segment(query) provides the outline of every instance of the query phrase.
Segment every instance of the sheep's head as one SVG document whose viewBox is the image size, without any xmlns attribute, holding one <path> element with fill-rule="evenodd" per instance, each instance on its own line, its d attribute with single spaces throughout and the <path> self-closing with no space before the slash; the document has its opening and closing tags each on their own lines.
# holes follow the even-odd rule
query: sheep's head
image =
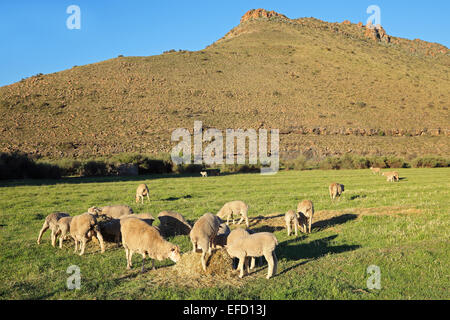
<svg viewBox="0 0 450 320">
<path fill-rule="evenodd" d="M 88 213 L 92 214 L 93 216 L 98 217 L 99 215 L 100 213 L 101 215 L 101 209 L 97 207 L 93 206 L 95 207 L 91 207 L 88 209 Z"/>
<path fill-rule="evenodd" d="M 169 257 L 173 262 L 177 263 L 180 259 L 181 258 L 180 251 L 179 247 L 177 245 L 173 245 L 170 250 Z"/>
</svg>

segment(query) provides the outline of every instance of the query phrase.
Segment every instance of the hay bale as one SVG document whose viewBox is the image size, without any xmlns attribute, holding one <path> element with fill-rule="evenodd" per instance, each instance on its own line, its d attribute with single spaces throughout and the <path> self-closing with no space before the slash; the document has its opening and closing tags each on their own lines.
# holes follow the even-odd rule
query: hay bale
<svg viewBox="0 0 450 320">
<path fill-rule="evenodd" d="M 180 259 L 173 268 L 181 275 L 186 276 L 204 275 L 219 276 L 231 276 L 232 272 L 233 260 L 223 248 L 218 250 L 213 250 L 212 255 L 208 258 L 206 272 L 202 271 L 201 260 L 201 253 L 194 253 L 191 251 L 182 255 Z"/>
</svg>

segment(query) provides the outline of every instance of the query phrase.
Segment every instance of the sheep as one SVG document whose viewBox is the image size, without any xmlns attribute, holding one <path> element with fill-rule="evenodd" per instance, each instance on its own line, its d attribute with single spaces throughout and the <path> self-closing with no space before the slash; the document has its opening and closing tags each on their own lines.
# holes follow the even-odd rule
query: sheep
<svg viewBox="0 0 450 320">
<path fill-rule="evenodd" d="M 331 183 L 329 187 L 329 191 L 331 199 L 333 200 L 337 197 L 340 197 L 341 195 L 344 191 L 344 185 L 336 183 Z"/>
<path fill-rule="evenodd" d="M 303 232 L 305 233 L 311 233 L 311 228 L 313 219 L 314 211 L 314 207 L 312 201 L 308 200 L 304 200 L 298 204 L 297 209 L 297 215 L 299 219 L 299 223 L 302 231 Z M 308 232 L 307 231 L 307 225 L 308 227 Z M 343 187 L 342 185 L 342 189 L 343 191 Z"/>
<path fill-rule="evenodd" d="M 227 243 L 227 239 L 230 233 L 230 229 L 226 223 L 221 223 L 219 227 L 219 229 L 214 239 L 213 240 L 213 247 L 214 249 L 218 247 L 224 247 Z"/>
<path fill-rule="evenodd" d="M 254 233 L 250 230 L 247 230 L 240 227 L 239 227 L 230 232 L 230 233 L 227 238 L 226 245 L 230 245 L 234 243 L 239 243 L 240 239 Z M 256 264 L 255 257 L 251 257 L 251 264 L 250 269 L 253 270 Z"/>
<path fill-rule="evenodd" d="M 168 258 L 177 263 L 181 256 L 179 247 L 163 239 L 158 230 L 154 227 L 149 225 L 145 222 L 137 218 L 131 217 L 129 218 L 121 219 L 120 223 L 121 225 L 120 230 L 121 230 L 123 245 L 125 249 L 128 271 L 132 266 L 132 256 L 134 252 L 141 254 L 143 258 L 142 268 L 141 272 L 144 272 L 144 265 L 146 254 L 151 259 L 156 259 L 160 261 Z M 155 270 L 154 260 L 152 260 L 152 269 Z"/>
<path fill-rule="evenodd" d="M 119 218 L 122 216 L 126 215 L 133 214 L 133 212 L 132 208 L 126 205 L 115 205 L 111 206 L 105 206 L 100 208 L 96 207 L 92 207 L 88 209 L 88 213 L 90 213 L 96 216 L 107 216 L 111 218 Z"/>
<path fill-rule="evenodd" d="M 372 167 L 371 165 L 370 170 L 371 170 L 373 174 L 381 174 L 381 168 L 377 167 Z"/>
<path fill-rule="evenodd" d="M 75 242 L 75 248 L 74 252 L 76 253 L 78 249 L 78 242 L 81 242 L 80 249 L 80 256 L 84 254 L 86 243 L 94 236 L 97 238 L 100 244 L 102 254 L 105 251 L 103 239 L 100 229 L 95 216 L 89 213 L 85 213 L 80 215 L 73 217 L 70 225 L 70 232 L 71 236 Z"/>
<path fill-rule="evenodd" d="M 217 214 L 218 217 L 222 219 L 227 218 L 227 222 L 226 223 L 228 226 L 230 217 L 232 218 L 233 224 L 235 224 L 234 216 L 233 214 L 239 215 L 240 213 L 241 217 L 241 218 L 238 223 L 239 225 L 245 218 L 247 228 L 249 227 L 248 212 L 248 205 L 246 204 L 242 201 L 234 201 L 226 203 L 222 208 L 221 208 Z"/>
<path fill-rule="evenodd" d="M 299 217 L 297 213 L 293 210 L 289 210 L 285 215 L 285 220 L 287 231 L 287 235 L 290 236 L 291 232 L 291 225 L 295 226 L 294 227 L 295 232 L 295 236 L 298 236 Z"/>
<path fill-rule="evenodd" d="M 191 226 L 180 213 L 175 212 L 171 211 L 163 211 L 158 214 L 158 218 L 160 221 L 160 226 L 161 232 L 164 236 L 181 235 L 187 235 L 191 232 L 192 228 Z"/>
<path fill-rule="evenodd" d="M 55 234 L 56 237 L 59 236 L 59 248 L 62 249 L 62 244 L 64 239 L 65 240 L 70 234 L 70 224 L 72 220 L 73 217 L 67 216 L 69 217 L 63 217 L 57 221 L 57 230 Z"/>
<path fill-rule="evenodd" d="M 268 273 L 266 277 L 268 279 L 277 273 L 277 258 L 275 253 L 275 249 L 278 242 L 274 234 L 267 232 L 259 232 L 261 233 L 256 233 L 239 238 L 239 240 L 225 247 L 230 257 L 239 259 L 238 269 L 240 272 L 239 276 L 241 279 L 244 275 L 244 264 L 247 273 L 249 272 L 248 265 L 248 261 L 250 257 L 257 257 L 264 256 L 268 264 Z"/>
<path fill-rule="evenodd" d="M 150 213 L 142 213 L 138 214 L 134 214 L 126 215 L 119 217 L 119 219 L 123 219 L 129 217 L 135 217 L 140 219 L 144 221 L 150 225 L 152 225 L 155 219 Z"/>
<path fill-rule="evenodd" d="M 206 271 L 206 254 L 210 255 L 212 252 L 212 244 L 213 240 L 218 232 L 220 224 L 222 223 L 221 219 L 214 215 L 210 213 L 206 213 L 195 223 L 192 229 L 189 234 L 191 241 L 193 245 L 193 252 L 196 253 L 198 247 L 202 250 L 201 261 L 203 271 Z"/>
<path fill-rule="evenodd" d="M 394 171 L 392 172 L 383 172 L 382 175 L 387 177 L 387 181 L 390 182 L 399 181 L 399 176 L 398 172 Z"/>
<path fill-rule="evenodd" d="M 37 243 L 39 245 L 41 241 L 43 235 L 46 230 L 49 229 L 51 230 L 51 243 L 54 248 L 56 245 L 56 237 L 55 233 L 58 231 L 57 221 L 62 218 L 70 215 L 67 213 L 60 212 L 56 212 L 50 214 L 46 217 L 38 236 Z"/>
<path fill-rule="evenodd" d="M 105 219 L 107 220 L 100 221 L 98 222 L 100 230 L 101 233 L 104 240 L 114 242 L 116 243 L 118 248 L 120 245 L 121 238 L 120 225 L 120 219 Z"/>
<path fill-rule="evenodd" d="M 209 174 L 205 171 L 201 171 L 200 173 L 202 177 L 207 177 L 208 175 Z"/>
<path fill-rule="evenodd" d="M 137 187 L 136 194 L 136 203 L 138 203 L 140 199 L 143 205 L 144 201 L 144 197 L 145 195 L 150 203 L 149 193 L 149 190 L 147 185 L 145 184 L 141 184 Z"/>
</svg>

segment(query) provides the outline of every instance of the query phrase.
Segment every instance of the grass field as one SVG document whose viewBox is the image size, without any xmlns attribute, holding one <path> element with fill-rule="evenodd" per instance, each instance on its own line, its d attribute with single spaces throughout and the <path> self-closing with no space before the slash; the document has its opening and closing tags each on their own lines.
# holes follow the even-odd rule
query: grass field
<svg viewBox="0 0 450 320">
<path fill-rule="evenodd" d="M 29 180 L 2 182 L 0 191 L 0 299 L 450 299 L 449 211 L 450 169 L 400 169 L 400 183 L 387 183 L 384 177 L 372 175 L 369 170 L 311 171 L 289 171 L 270 176 L 255 174 L 241 174 L 203 178 L 199 177 L 153 176 L 130 178 L 76 178 L 54 181 Z M 173 263 L 169 260 L 156 263 L 157 270 L 140 273 L 141 257 L 135 254 L 133 270 L 127 272 L 124 250 L 109 243 L 105 253 L 100 255 L 98 243 L 89 242 L 85 255 L 81 257 L 73 253 L 73 242 L 65 241 L 63 250 L 51 247 L 49 230 L 45 235 L 40 246 L 35 243 L 46 214 L 59 210 L 75 215 L 85 212 L 92 205 L 130 204 L 136 212 L 150 212 L 156 217 L 161 210 L 172 210 L 182 213 L 191 223 L 206 212 L 216 213 L 225 202 L 240 199 L 249 204 L 250 229 L 274 232 L 279 242 L 276 252 L 279 262 L 277 276 L 266 281 L 267 266 L 258 267 L 249 277 L 231 283 L 218 278 L 208 283 L 187 281 L 170 273 Z M 289 209 L 295 209 L 298 202 L 303 199 L 313 200 L 316 211 L 312 234 L 287 237 L 283 224 L 283 214 Z M 81 290 L 69 290 L 65 287 L 68 275 L 65 270 L 71 265 L 78 265 L 81 271 Z M 370 290 L 365 283 L 370 275 L 365 271 L 369 265 L 378 265 L 381 271 L 381 290 Z M 134 203 L 135 189 L 140 182 L 148 183 L 151 193 L 151 203 L 140 205 Z M 328 195 L 327 185 L 334 180 L 345 185 L 345 192 L 339 201 L 332 202 Z M 176 236 L 168 240 L 179 245 L 183 253 L 192 249 L 188 236 Z"/>
</svg>

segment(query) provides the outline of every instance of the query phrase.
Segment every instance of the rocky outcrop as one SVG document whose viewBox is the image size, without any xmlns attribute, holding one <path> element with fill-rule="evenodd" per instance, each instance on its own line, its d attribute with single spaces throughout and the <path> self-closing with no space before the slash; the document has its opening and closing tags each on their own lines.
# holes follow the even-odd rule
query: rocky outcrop
<svg viewBox="0 0 450 320">
<path fill-rule="evenodd" d="M 364 35 L 364 36 L 371 39 L 375 41 L 382 41 L 388 43 L 391 41 L 390 37 L 382 27 L 382 26 L 378 24 L 375 26 L 370 22 L 366 25 L 366 29 Z"/>
<path fill-rule="evenodd" d="M 274 11 L 268 11 L 264 9 L 252 9 L 245 13 L 242 17 L 240 21 L 242 23 L 249 20 L 253 19 L 264 18 L 279 17 L 285 19 L 289 19 L 284 15 L 280 14 Z"/>
</svg>

